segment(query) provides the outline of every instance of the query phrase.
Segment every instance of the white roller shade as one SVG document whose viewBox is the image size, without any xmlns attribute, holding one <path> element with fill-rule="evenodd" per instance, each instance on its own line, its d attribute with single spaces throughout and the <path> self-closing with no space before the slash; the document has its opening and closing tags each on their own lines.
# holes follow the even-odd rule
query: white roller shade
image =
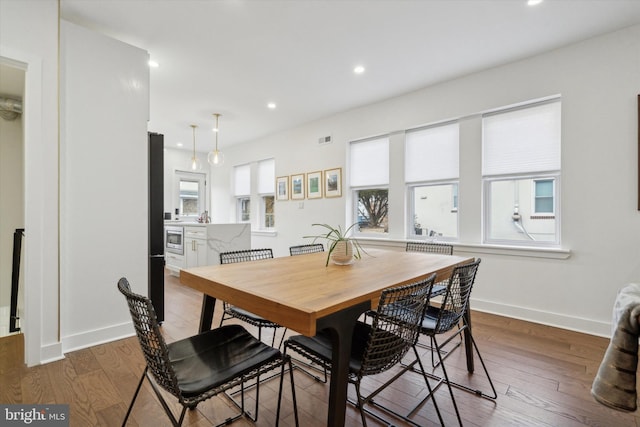
<svg viewBox="0 0 640 427">
<path fill-rule="evenodd" d="M 266 194 L 275 192 L 275 163 L 274 159 L 266 159 L 268 160 L 258 161 L 258 181 L 257 185 L 259 194 Z"/>
<path fill-rule="evenodd" d="M 234 196 L 243 196 L 250 195 L 250 165 L 247 164 L 245 165 L 234 166 Z"/>
<path fill-rule="evenodd" d="M 350 146 L 350 185 L 354 187 L 364 186 L 387 185 L 389 181 L 389 139 L 385 137 L 359 142 L 352 142 Z"/>
<path fill-rule="evenodd" d="M 552 102 L 490 115 L 483 117 L 483 167 L 482 172 L 484 176 L 519 173 L 555 171 L 560 169 L 561 113 L 561 105 L 559 101 Z"/>
<path fill-rule="evenodd" d="M 458 122 L 407 132 L 405 140 L 405 182 L 418 182 L 459 178 L 459 127 Z"/>
</svg>

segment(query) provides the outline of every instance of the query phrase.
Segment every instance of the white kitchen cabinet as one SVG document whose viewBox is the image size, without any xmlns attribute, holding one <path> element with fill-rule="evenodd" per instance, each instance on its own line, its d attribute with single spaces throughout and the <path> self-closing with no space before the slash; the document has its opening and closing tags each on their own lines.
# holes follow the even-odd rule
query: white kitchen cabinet
<svg viewBox="0 0 640 427">
<path fill-rule="evenodd" d="M 167 252 L 165 258 L 165 264 L 166 268 L 170 271 L 173 276 L 179 276 L 179 272 L 185 267 L 185 259 L 184 255 L 180 255 L 173 253 Z"/>
<path fill-rule="evenodd" d="M 208 256 L 207 249 L 207 228 L 194 226 L 195 227 L 184 227 L 184 238 L 185 268 L 188 268 L 207 265 Z"/>
<path fill-rule="evenodd" d="M 224 252 L 251 249 L 251 232 L 249 224 L 203 224 L 171 221 L 164 224 L 167 225 L 184 227 L 183 244 L 183 255 L 165 251 L 166 267 L 174 275 L 178 276 L 180 270 L 199 266 L 219 264 L 219 253 Z"/>
</svg>

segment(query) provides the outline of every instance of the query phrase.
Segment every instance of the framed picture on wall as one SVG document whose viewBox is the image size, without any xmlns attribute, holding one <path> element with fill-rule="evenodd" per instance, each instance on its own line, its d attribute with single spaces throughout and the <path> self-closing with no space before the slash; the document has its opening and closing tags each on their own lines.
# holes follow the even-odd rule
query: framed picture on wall
<svg viewBox="0 0 640 427">
<path fill-rule="evenodd" d="M 329 169 L 324 171 L 325 197 L 342 197 L 342 185 L 341 168 L 336 168 L 334 169 Z"/>
<path fill-rule="evenodd" d="M 320 171 L 315 172 L 307 173 L 307 198 L 309 199 L 322 198 L 322 172 Z"/>
<path fill-rule="evenodd" d="M 284 176 L 282 177 L 276 177 L 276 200 L 289 200 L 289 176 Z"/>
<path fill-rule="evenodd" d="M 294 200 L 305 199 L 305 191 L 304 174 L 297 174 L 295 175 L 291 175 L 291 199 Z"/>
</svg>

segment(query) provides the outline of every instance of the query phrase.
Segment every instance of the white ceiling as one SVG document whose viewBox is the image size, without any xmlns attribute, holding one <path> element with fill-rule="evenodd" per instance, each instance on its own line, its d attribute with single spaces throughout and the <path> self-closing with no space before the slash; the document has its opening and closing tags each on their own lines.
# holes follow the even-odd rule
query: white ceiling
<svg viewBox="0 0 640 427">
<path fill-rule="evenodd" d="M 389 0 L 262 0 L 60 0 L 63 18 L 147 50 L 160 67 L 151 70 L 151 119 L 149 130 L 164 134 L 167 147 L 182 141 L 188 150 L 192 143 L 191 123 L 198 124 L 198 150 L 210 150 L 212 146 L 213 113 L 220 112 L 220 147 L 254 139 L 343 111 L 412 91 L 436 83 L 516 60 L 640 22 L 640 0 L 547 0 L 535 7 L 528 7 L 526 0 L 433 0 L 417 1 Z M 353 69 L 358 63 L 366 66 L 365 74 L 355 76 Z M 266 109 L 267 102 L 277 102 L 276 110 Z"/>
</svg>

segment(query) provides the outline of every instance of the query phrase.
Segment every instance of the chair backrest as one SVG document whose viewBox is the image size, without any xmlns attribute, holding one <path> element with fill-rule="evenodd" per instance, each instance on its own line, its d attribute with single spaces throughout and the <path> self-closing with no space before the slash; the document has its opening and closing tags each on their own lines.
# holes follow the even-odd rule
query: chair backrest
<svg viewBox="0 0 640 427">
<path fill-rule="evenodd" d="M 118 289 L 125 296 L 138 340 L 145 358 L 148 369 L 152 374 L 156 382 L 163 388 L 181 400 L 182 399 L 176 376 L 171 364 L 166 343 L 160 331 L 155 311 L 150 299 L 141 295 L 132 292 L 127 278 L 121 278 L 118 282 Z"/>
<path fill-rule="evenodd" d="M 311 253 L 324 252 L 324 245 L 321 243 L 316 243 L 314 244 L 308 244 L 293 246 L 289 247 L 291 256 L 306 254 Z"/>
<path fill-rule="evenodd" d="M 406 247 L 406 251 L 417 252 L 421 252 L 451 255 L 453 254 L 453 246 L 448 244 L 441 243 L 425 242 L 407 242 Z"/>
<path fill-rule="evenodd" d="M 401 361 L 404 356 L 417 340 L 419 335 L 419 327 L 422 321 L 426 307 L 427 299 L 436 276 L 435 273 L 425 280 L 402 286 L 387 289 L 382 292 L 377 309 L 374 313 L 370 333 L 363 357 L 359 376 L 371 375 L 386 371 Z"/>
<path fill-rule="evenodd" d="M 265 259 L 273 258 L 273 254 L 272 249 L 268 248 L 264 249 L 253 249 L 220 253 L 219 255 L 221 264 L 226 264 Z"/>
<path fill-rule="evenodd" d="M 461 266 L 455 267 L 450 278 L 437 316 L 435 328 L 435 333 L 442 333 L 447 331 L 456 326 L 466 311 L 476 275 L 481 259 L 479 258 L 472 262 Z"/>
</svg>

